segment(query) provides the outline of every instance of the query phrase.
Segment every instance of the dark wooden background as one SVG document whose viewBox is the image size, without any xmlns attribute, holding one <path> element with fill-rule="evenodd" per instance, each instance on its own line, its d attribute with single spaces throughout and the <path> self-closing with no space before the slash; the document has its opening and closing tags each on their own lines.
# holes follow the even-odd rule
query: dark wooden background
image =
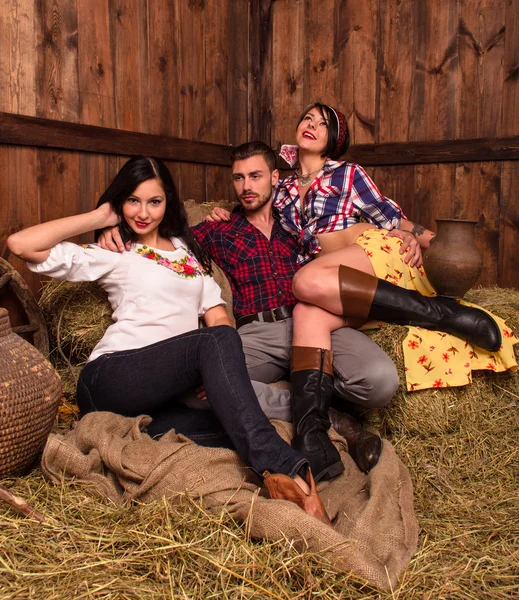
<svg viewBox="0 0 519 600">
<path fill-rule="evenodd" d="M 293 140 L 295 120 L 306 103 L 317 99 L 334 105 L 347 115 L 354 145 L 349 156 L 367 168 L 383 193 L 401 204 L 410 218 L 433 229 L 435 218 L 454 217 L 478 219 L 477 240 L 485 258 L 480 284 L 519 288 L 515 257 L 519 236 L 519 0 L 85 0 L 1 0 L 0 5 L 0 114 L 0 154 L 0 255 L 13 263 L 36 292 L 40 281 L 6 251 L 5 239 L 10 232 L 37 222 L 90 209 L 127 156 L 154 147 L 167 159 L 183 199 L 193 198 L 198 202 L 232 199 L 227 162 L 228 146 L 259 138 L 275 147 Z"/>
</svg>

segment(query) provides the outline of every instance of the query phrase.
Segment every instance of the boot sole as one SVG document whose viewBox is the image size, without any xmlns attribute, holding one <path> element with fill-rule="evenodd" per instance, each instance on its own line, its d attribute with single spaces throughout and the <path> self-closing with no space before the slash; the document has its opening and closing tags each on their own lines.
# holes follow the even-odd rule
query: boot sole
<svg viewBox="0 0 519 600">
<path fill-rule="evenodd" d="M 327 480 L 332 478 L 340 474 L 344 471 L 344 466 L 341 460 L 338 462 L 328 466 L 317 474 L 313 474 L 315 483 L 316 482 Z"/>
</svg>

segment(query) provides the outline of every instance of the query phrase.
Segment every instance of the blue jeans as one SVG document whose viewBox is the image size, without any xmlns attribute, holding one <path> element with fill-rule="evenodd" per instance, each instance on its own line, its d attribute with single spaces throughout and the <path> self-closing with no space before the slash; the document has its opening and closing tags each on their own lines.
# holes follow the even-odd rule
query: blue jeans
<svg viewBox="0 0 519 600">
<path fill-rule="evenodd" d="M 108 411 L 132 417 L 142 414 L 149 414 L 154 419 L 148 428 L 149 435 L 161 435 L 172 428 L 198 442 L 213 445 L 225 433 L 242 460 L 260 475 L 265 471 L 293 476 L 306 471 L 307 460 L 283 441 L 261 409 L 248 376 L 240 338 L 237 332 L 230 326 L 217 326 L 195 330 L 142 348 L 105 354 L 85 366 L 79 378 L 77 393 L 79 406 L 82 414 L 94 411 Z M 178 400 L 180 394 L 199 385 L 204 385 L 212 411 L 198 411 L 182 407 Z"/>
</svg>

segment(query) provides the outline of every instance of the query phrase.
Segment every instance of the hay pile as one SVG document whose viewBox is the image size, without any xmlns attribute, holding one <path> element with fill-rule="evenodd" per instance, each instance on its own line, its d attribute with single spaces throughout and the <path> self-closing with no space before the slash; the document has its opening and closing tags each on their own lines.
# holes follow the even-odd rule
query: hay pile
<svg viewBox="0 0 519 600">
<path fill-rule="evenodd" d="M 382 594 L 344 575 L 337 575 L 320 557 L 296 551 L 287 541 L 256 543 L 248 537 L 247 532 L 225 515 L 215 516 L 186 498 L 183 504 L 171 508 L 165 501 L 126 509 L 105 504 L 74 485 L 54 486 L 45 481 L 39 468 L 25 477 L 1 482 L 24 497 L 50 518 L 43 526 L 14 514 L 8 507 L 0 505 L 0 598 L 229 598 L 415 599 L 510 599 L 519 597 L 519 375 L 486 373 L 476 376 L 473 386 L 405 393 L 403 386 L 389 408 L 367 415 L 371 422 L 380 425 L 411 472 L 415 489 L 415 510 L 422 529 L 420 548 L 402 579 L 400 587 L 391 594 Z M 515 332 L 519 331 L 519 293 L 507 290 L 479 290 L 468 299 L 488 307 L 506 319 Z M 378 341 L 402 369 L 400 342 L 404 333 L 400 327 L 390 327 Z M 82 347 L 81 342 L 70 335 L 66 344 L 68 361 Z M 95 321 L 89 307 L 90 317 L 84 321 L 91 336 Z M 54 306 L 71 306 L 54 298 Z M 62 332 L 66 318 L 62 315 L 60 325 Z"/>
</svg>

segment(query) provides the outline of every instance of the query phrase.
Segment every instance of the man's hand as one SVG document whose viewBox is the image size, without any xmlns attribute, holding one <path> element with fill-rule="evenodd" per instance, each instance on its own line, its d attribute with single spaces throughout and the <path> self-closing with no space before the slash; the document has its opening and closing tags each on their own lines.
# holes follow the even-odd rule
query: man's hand
<svg viewBox="0 0 519 600">
<path fill-rule="evenodd" d="M 394 229 L 386 234 L 389 237 L 396 237 L 402 241 L 400 250 L 400 254 L 406 253 L 404 260 L 405 263 L 412 267 L 420 267 L 422 264 L 422 255 L 421 248 L 416 238 L 412 233 L 398 229 Z"/>
<path fill-rule="evenodd" d="M 131 242 L 128 242 L 124 245 L 121 237 L 118 226 L 114 227 L 108 227 L 103 230 L 97 242 L 97 243 L 101 248 L 115 252 L 123 252 L 126 248 L 126 250 L 130 250 L 131 246 Z"/>
<path fill-rule="evenodd" d="M 225 209 L 220 207 L 216 207 L 212 209 L 210 214 L 206 216 L 204 220 L 207 222 L 214 222 L 229 221 L 231 213 Z"/>
</svg>

